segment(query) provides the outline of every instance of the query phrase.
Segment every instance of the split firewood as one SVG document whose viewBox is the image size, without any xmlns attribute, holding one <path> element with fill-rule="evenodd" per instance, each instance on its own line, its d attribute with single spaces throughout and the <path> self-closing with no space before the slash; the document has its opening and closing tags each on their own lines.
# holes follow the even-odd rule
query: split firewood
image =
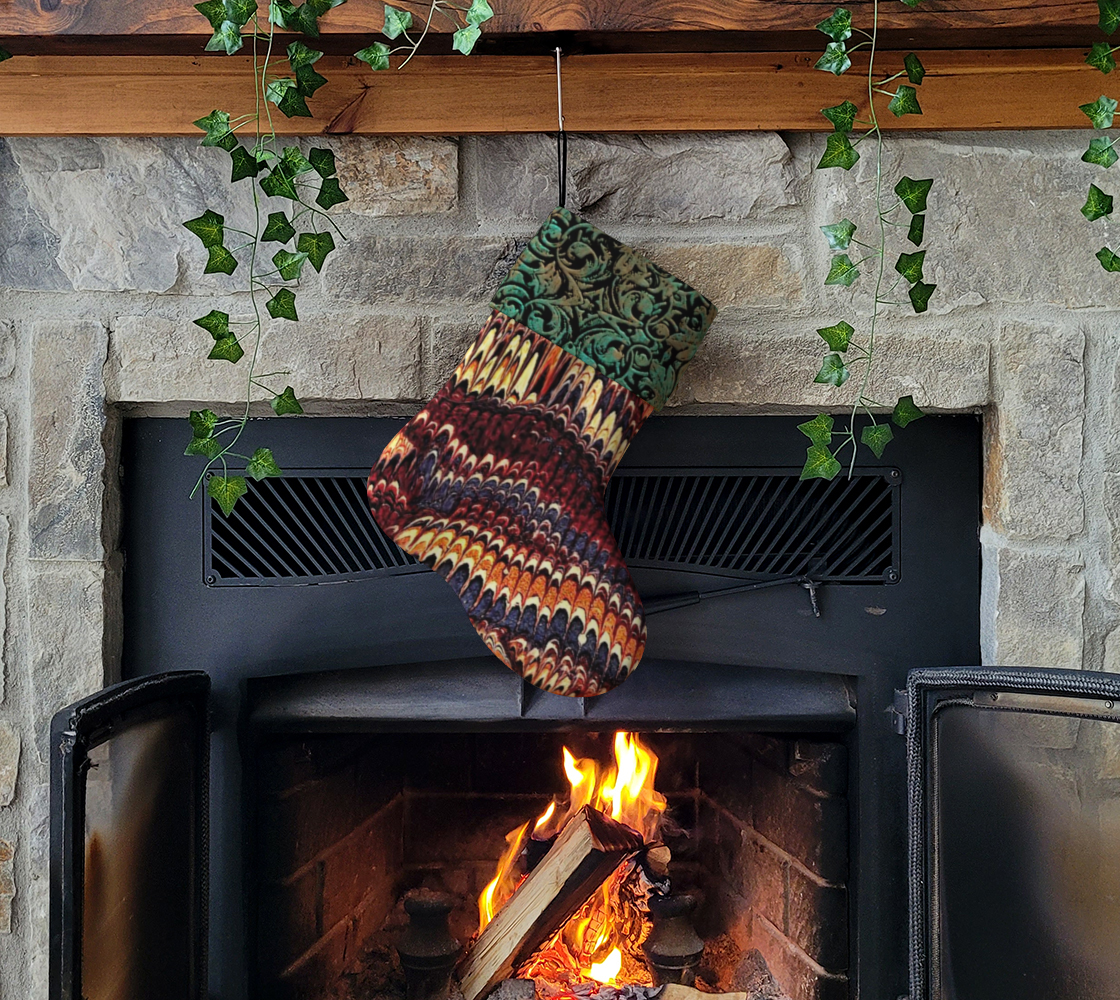
<svg viewBox="0 0 1120 1000">
<path fill-rule="evenodd" d="M 664 845 L 654 845 L 647 850 L 645 854 L 647 866 L 652 873 L 658 876 L 664 876 L 668 874 L 668 866 L 671 859 L 671 849 Z"/>
<path fill-rule="evenodd" d="M 656 1000 L 747 1000 L 748 996 L 747 992 L 713 993 L 706 993 L 691 987 L 679 984 L 666 984 L 658 995 Z"/>
<path fill-rule="evenodd" d="M 580 909 L 624 861 L 633 856 L 644 846 L 641 837 L 630 829 L 587 806 L 569 820 L 551 848 L 468 949 L 459 966 L 460 985 L 465 1000 L 475 1000 L 486 995 L 498 982 L 508 977 L 575 913 Z"/>
</svg>

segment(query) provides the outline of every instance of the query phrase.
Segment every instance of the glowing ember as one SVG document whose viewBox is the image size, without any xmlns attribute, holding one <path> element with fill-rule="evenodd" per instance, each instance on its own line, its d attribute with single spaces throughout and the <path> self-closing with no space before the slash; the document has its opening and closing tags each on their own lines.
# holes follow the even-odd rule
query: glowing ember
<svg viewBox="0 0 1120 1000">
<path fill-rule="evenodd" d="M 612 766 L 604 766 L 592 758 L 579 759 L 563 747 L 563 766 L 570 788 L 566 805 L 553 801 L 534 823 L 527 823 L 506 835 L 507 846 L 494 877 L 479 898 L 480 930 L 484 928 L 514 892 L 521 879 L 519 858 L 530 838 L 541 841 L 551 840 L 579 810 L 587 804 L 641 834 L 647 844 L 656 843 L 666 805 L 665 797 L 654 788 L 658 758 L 633 733 L 615 733 Z M 612 985 L 622 982 L 638 985 L 653 985 L 640 947 L 650 929 L 647 900 L 651 887 L 637 864 L 630 862 L 621 866 L 601 888 L 518 972 L 518 976 L 567 985 L 591 981 Z"/>
</svg>

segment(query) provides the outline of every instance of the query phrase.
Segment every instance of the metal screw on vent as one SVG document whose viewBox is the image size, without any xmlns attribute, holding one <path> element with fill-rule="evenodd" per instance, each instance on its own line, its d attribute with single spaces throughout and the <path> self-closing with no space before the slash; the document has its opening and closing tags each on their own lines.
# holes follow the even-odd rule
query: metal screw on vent
<svg viewBox="0 0 1120 1000">
<path fill-rule="evenodd" d="M 406 979 L 406 992 L 408 1000 L 447 1000 L 449 995 L 450 977 L 460 951 L 460 943 L 453 938 L 448 927 L 448 918 L 453 905 L 451 898 L 444 894 L 424 889 L 416 889 L 405 895 L 404 908 L 410 919 L 408 927 L 397 949 Z"/>
</svg>

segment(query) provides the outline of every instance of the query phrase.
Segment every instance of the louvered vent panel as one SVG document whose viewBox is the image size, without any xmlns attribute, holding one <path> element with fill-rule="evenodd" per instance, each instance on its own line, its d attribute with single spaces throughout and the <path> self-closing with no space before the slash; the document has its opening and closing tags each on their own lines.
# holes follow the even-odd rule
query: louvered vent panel
<svg viewBox="0 0 1120 1000">
<path fill-rule="evenodd" d="M 824 582 L 889 582 L 898 578 L 899 490 L 888 472 L 878 470 L 828 482 L 820 480 L 799 481 L 796 470 L 634 470 L 619 470 L 608 489 L 608 518 L 628 565 L 654 567 L 734 577 L 762 579 L 806 574 Z M 417 562 L 385 537 L 370 515 L 365 501 L 365 470 L 305 470 L 287 472 L 283 478 L 253 482 L 227 520 L 213 501 L 206 510 L 204 527 L 207 582 L 216 585 L 288 585 L 337 582 L 418 570 Z"/>
</svg>

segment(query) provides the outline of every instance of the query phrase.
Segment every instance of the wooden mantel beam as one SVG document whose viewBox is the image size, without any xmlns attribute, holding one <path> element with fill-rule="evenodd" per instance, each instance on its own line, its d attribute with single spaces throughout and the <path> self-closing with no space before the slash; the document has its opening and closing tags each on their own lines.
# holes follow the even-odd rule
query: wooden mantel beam
<svg viewBox="0 0 1120 1000">
<path fill-rule="evenodd" d="M 495 18 L 487 24 L 479 49 L 482 54 L 545 50 L 557 33 L 568 34 L 566 50 L 583 52 L 687 49 L 716 51 L 809 50 L 822 40 L 813 27 L 837 6 L 837 0 L 504 0 L 494 2 Z M 18 54 L 196 54 L 211 31 L 206 21 L 187 0 L 0 0 L 0 44 Z M 1099 38 L 1097 4 L 1091 0 L 926 0 L 916 9 L 897 2 L 880 4 L 881 41 L 888 47 L 953 48 L 1077 47 Z M 384 19 L 381 0 L 350 0 L 322 18 L 320 47 L 335 54 L 348 54 L 378 35 Z M 843 0 L 858 25 L 869 26 L 872 0 Z M 427 10 L 425 0 L 397 0 L 417 13 Z M 449 27 L 436 18 L 435 31 L 445 32 Z"/>
<path fill-rule="evenodd" d="M 813 69 L 814 54 L 798 53 L 571 55 L 564 62 L 564 102 L 567 127 L 574 132 L 645 132 L 727 130 L 822 130 L 830 127 L 817 111 L 850 98 L 860 104 L 866 96 L 858 65 L 842 79 Z M 15 58 L 0 64 L 0 135 L 200 135 L 190 123 L 217 107 L 238 115 L 252 108 L 251 62 L 242 56 L 156 57 L 92 57 L 35 56 Z M 459 134 L 551 131 L 556 125 L 554 62 L 543 56 L 419 56 L 404 70 L 375 73 L 356 61 L 327 55 L 318 66 L 330 82 L 310 101 L 315 119 L 273 117 L 282 134 Z M 1089 124 L 1077 106 L 1099 96 L 1104 78 L 1085 64 L 1082 49 L 1004 51 L 934 51 L 922 53 L 928 74 L 919 94 L 925 114 L 896 120 L 885 114 L 884 126 L 900 130 L 1080 128 Z"/>
</svg>

